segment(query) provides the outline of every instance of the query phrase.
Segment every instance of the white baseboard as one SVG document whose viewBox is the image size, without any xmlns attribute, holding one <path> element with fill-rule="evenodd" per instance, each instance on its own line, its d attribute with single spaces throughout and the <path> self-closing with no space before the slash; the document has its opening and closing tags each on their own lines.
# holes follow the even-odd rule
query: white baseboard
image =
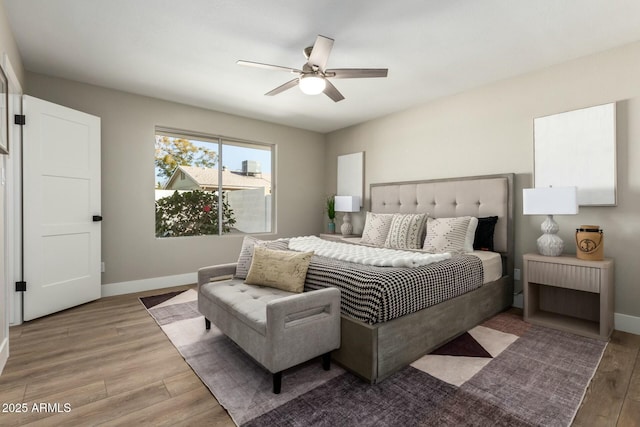
<svg viewBox="0 0 640 427">
<path fill-rule="evenodd" d="M 6 339 L 5 337 L 0 345 L 0 374 L 2 373 L 3 369 L 5 366 L 9 356 L 9 340 L 7 336 Z"/>
<path fill-rule="evenodd" d="M 102 297 L 114 296 L 157 289 L 193 284 L 197 283 L 197 272 L 183 274 L 137 280 L 106 284 L 102 285 L 101 292 Z"/>
<path fill-rule="evenodd" d="M 638 335 L 640 335 L 640 317 L 632 316 L 618 313 L 614 313 L 614 329 Z"/>
</svg>

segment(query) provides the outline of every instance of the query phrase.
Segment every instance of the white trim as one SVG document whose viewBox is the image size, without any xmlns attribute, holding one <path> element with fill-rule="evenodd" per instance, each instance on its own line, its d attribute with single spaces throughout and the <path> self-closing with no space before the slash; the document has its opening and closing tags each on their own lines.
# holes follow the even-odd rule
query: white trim
<svg viewBox="0 0 640 427">
<path fill-rule="evenodd" d="M 6 168 L 7 176 L 7 185 L 5 189 L 6 201 L 6 227 L 5 232 L 6 248 L 6 272 L 7 273 L 9 326 L 22 324 L 22 293 L 15 291 L 13 285 L 16 281 L 21 280 L 21 268 L 22 262 L 21 253 L 21 202 L 22 196 L 21 191 L 21 149 L 22 145 L 21 134 L 22 130 L 20 125 L 15 125 L 11 119 L 8 123 L 10 132 L 10 154 L 7 158 Z M 3 67 L 8 79 L 9 92 L 21 98 L 23 92 L 22 87 L 12 66 L 8 55 L 4 52 L 3 59 Z M 15 109 L 14 99 L 10 99 L 9 106 L 10 118 L 15 114 L 23 112 Z"/>
<path fill-rule="evenodd" d="M 102 297 L 120 295 L 138 292 L 165 288 L 177 286 L 193 284 L 197 283 L 197 272 L 176 275 L 137 280 L 107 284 L 102 285 Z"/>
<path fill-rule="evenodd" d="M 619 313 L 614 313 L 614 328 L 621 331 L 630 333 L 640 335 L 640 317 L 632 316 Z"/>
<path fill-rule="evenodd" d="M 5 366 L 9 356 L 9 341 L 8 337 L 5 337 L 5 338 L 0 346 L 0 374 L 2 373 L 3 369 Z"/>
</svg>

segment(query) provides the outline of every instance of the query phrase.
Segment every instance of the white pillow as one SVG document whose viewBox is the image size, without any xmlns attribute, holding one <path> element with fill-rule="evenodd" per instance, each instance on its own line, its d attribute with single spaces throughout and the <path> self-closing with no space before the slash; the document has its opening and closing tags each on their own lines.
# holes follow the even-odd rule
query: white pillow
<svg viewBox="0 0 640 427">
<path fill-rule="evenodd" d="M 243 242 L 237 263 L 235 277 L 238 278 L 245 279 L 249 272 L 252 261 L 254 249 L 254 246 L 263 246 L 269 249 L 282 250 L 288 250 L 288 239 L 282 239 L 267 241 L 260 240 L 252 236 L 245 236 Z"/>
<path fill-rule="evenodd" d="M 384 246 L 391 224 L 394 214 L 380 214 L 368 212 L 367 211 L 365 224 L 360 243 L 369 244 L 380 247 Z"/>
<path fill-rule="evenodd" d="M 427 231 L 423 247 L 427 252 L 436 253 L 442 253 L 446 252 L 453 253 L 462 253 L 466 252 L 466 245 L 468 238 L 468 234 L 469 224 L 472 217 L 466 215 L 465 217 L 443 218 L 429 218 L 427 222 Z M 473 238 L 471 238 L 471 251 L 472 249 Z"/>
<path fill-rule="evenodd" d="M 429 214 L 394 214 L 388 234 L 385 243 L 385 247 L 396 249 L 420 249 L 425 223 Z"/>
<path fill-rule="evenodd" d="M 473 249 L 473 245 L 475 238 L 475 234 L 478 224 L 478 217 L 469 217 L 470 219 L 465 240 L 464 247 L 464 252 L 466 253 L 473 252 L 474 248 Z"/>
</svg>

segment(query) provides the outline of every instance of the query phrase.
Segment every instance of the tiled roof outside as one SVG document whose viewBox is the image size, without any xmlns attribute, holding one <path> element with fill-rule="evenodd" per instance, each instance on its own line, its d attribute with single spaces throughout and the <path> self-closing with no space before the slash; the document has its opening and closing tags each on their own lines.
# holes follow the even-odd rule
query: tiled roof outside
<svg viewBox="0 0 640 427">
<path fill-rule="evenodd" d="M 222 175 L 222 180 L 224 188 L 253 188 L 262 187 L 271 188 L 271 174 L 262 173 L 255 176 L 246 175 L 239 171 L 230 171 L 223 168 Z M 174 172 L 174 176 L 180 169 L 189 176 L 202 187 L 218 187 L 218 169 L 189 166 L 181 166 Z"/>
</svg>

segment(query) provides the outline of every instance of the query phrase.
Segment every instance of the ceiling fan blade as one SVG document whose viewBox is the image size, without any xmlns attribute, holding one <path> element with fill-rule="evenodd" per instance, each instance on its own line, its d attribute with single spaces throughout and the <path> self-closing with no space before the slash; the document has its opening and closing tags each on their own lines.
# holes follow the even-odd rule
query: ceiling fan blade
<svg viewBox="0 0 640 427">
<path fill-rule="evenodd" d="M 337 78 L 368 78 L 387 77 L 388 69 L 364 69 L 350 68 L 348 69 L 334 69 L 326 70 L 324 74 L 328 77 Z"/>
<path fill-rule="evenodd" d="M 330 98 L 335 102 L 338 102 L 346 98 L 344 98 L 344 97 L 337 89 L 329 80 L 325 79 L 326 81 L 326 86 L 323 92 Z"/>
<path fill-rule="evenodd" d="M 327 63 L 330 52 L 334 43 L 334 40 L 330 38 L 324 36 L 318 35 L 313 47 L 310 55 L 308 61 L 309 64 L 318 66 L 321 71 L 324 71 Z"/>
<path fill-rule="evenodd" d="M 267 96 L 273 96 L 278 94 L 298 85 L 299 80 L 300 79 L 296 78 L 289 81 L 265 94 Z"/>
<path fill-rule="evenodd" d="M 261 63 L 249 61 L 239 60 L 238 59 L 237 64 L 240 65 L 247 66 L 266 69 L 282 71 L 287 71 L 293 73 L 302 73 L 302 70 L 297 69 L 289 67 L 280 66 Z"/>
</svg>

